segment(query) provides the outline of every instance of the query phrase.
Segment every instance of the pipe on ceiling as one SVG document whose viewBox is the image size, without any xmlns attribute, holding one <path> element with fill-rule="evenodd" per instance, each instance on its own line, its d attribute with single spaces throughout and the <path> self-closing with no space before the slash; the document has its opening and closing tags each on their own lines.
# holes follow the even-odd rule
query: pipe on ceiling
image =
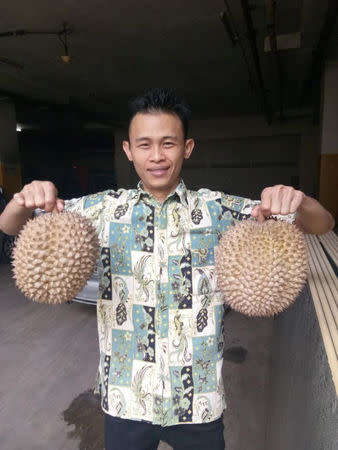
<svg viewBox="0 0 338 450">
<path fill-rule="evenodd" d="M 243 59 L 245 63 L 248 73 L 248 83 L 251 89 L 252 89 L 257 93 L 258 89 L 256 84 L 255 76 L 252 70 L 245 46 L 238 30 L 238 27 L 234 18 L 232 14 L 227 0 L 224 0 L 225 7 L 225 11 L 220 13 L 220 18 L 228 34 L 233 46 L 238 45 L 241 51 Z"/>
<path fill-rule="evenodd" d="M 277 92 L 279 107 L 280 119 L 283 119 L 283 95 L 284 91 L 283 74 L 281 61 L 277 45 L 276 22 L 276 0 L 265 0 L 267 24 L 267 30 L 270 42 L 271 53 L 274 58 L 274 62 L 276 70 L 277 78 Z"/>
<path fill-rule="evenodd" d="M 259 87 L 260 93 L 261 95 L 262 105 L 268 124 L 271 124 L 272 119 L 272 115 L 271 108 L 268 102 L 267 97 L 267 93 L 262 72 L 259 56 L 257 45 L 257 41 L 256 32 L 253 23 L 249 4 L 247 0 L 241 0 L 241 5 L 246 25 L 249 42 L 253 59 Z"/>
<path fill-rule="evenodd" d="M 226 1 L 224 1 L 225 5 L 225 11 L 220 12 L 220 19 L 223 24 L 226 31 L 228 35 L 233 47 L 236 45 L 239 40 L 239 35 L 234 23 L 230 10 Z"/>
</svg>

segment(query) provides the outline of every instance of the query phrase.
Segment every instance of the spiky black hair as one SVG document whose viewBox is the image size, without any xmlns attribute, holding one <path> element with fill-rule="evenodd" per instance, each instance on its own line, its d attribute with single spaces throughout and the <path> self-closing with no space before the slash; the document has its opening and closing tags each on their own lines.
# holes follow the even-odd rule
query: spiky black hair
<svg viewBox="0 0 338 450">
<path fill-rule="evenodd" d="M 139 113 L 149 113 L 163 112 L 177 115 L 181 122 L 183 127 L 184 137 L 187 138 L 189 125 L 189 121 L 191 113 L 189 107 L 182 96 L 180 96 L 173 88 L 152 88 L 151 90 L 147 91 L 133 99 L 129 103 L 129 110 L 130 112 L 128 124 L 128 129 L 133 118 Z"/>
</svg>

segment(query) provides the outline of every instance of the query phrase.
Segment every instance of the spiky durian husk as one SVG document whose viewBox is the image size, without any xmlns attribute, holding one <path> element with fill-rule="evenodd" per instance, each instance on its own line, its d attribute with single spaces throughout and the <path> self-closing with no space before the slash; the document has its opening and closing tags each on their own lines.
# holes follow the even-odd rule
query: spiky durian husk
<svg viewBox="0 0 338 450">
<path fill-rule="evenodd" d="M 97 263 L 99 244 L 97 233 L 89 220 L 79 214 L 68 212 L 63 212 L 58 214 L 44 214 L 28 221 L 18 236 L 14 250 L 12 263 L 14 276 L 17 285 L 24 295 L 34 301 L 44 303 L 63 303 L 72 299 L 83 288 L 93 272 Z"/>
<path fill-rule="evenodd" d="M 284 310 L 296 300 L 306 280 L 308 267 L 307 253 L 304 236 L 296 226 L 282 221 L 269 220 L 261 224 L 252 220 L 248 220 L 237 223 L 226 231 L 221 238 L 215 254 L 218 285 L 222 292 L 226 303 L 235 310 L 250 316 L 272 316 Z"/>
</svg>

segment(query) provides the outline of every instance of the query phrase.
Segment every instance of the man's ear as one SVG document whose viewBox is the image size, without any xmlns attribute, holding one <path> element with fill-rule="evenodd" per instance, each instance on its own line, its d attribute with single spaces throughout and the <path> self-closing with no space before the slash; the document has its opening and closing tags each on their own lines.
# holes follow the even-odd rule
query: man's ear
<svg viewBox="0 0 338 450">
<path fill-rule="evenodd" d="M 123 149 L 129 161 L 133 161 L 132 156 L 130 149 L 130 145 L 129 141 L 125 140 L 122 143 Z"/>
<path fill-rule="evenodd" d="M 190 138 L 185 141 L 185 145 L 184 158 L 187 159 L 189 158 L 194 148 L 195 144 L 194 139 Z"/>
</svg>

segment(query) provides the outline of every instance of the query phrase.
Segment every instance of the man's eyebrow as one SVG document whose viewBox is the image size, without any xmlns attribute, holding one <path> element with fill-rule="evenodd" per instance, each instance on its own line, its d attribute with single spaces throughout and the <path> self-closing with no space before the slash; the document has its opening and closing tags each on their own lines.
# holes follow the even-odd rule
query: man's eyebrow
<svg viewBox="0 0 338 450">
<path fill-rule="evenodd" d="M 161 139 L 163 140 L 167 139 L 176 140 L 177 142 L 178 138 L 178 137 L 174 135 L 167 135 L 169 136 L 165 136 Z"/>
<path fill-rule="evenodd" d="M 150 138 L 148 137 L 138 137 L 140 138 L 135 138 L 136 142 L 145 141 L 146 140 L 150 140 Z"/>
<path fill-rule="evenodd" d="M 162 137 L 161 136 L 161 140 L 164 140 L 169 139 L 177 141 L 178 139 L 178 137 L 174 135 L 167 135 Z M 135 140 L 136 142 L 147 141 L 151 140 L 151 137 L 143 136 L 145 137 L 141 137 L 135 138 Z"/>
</svg>

